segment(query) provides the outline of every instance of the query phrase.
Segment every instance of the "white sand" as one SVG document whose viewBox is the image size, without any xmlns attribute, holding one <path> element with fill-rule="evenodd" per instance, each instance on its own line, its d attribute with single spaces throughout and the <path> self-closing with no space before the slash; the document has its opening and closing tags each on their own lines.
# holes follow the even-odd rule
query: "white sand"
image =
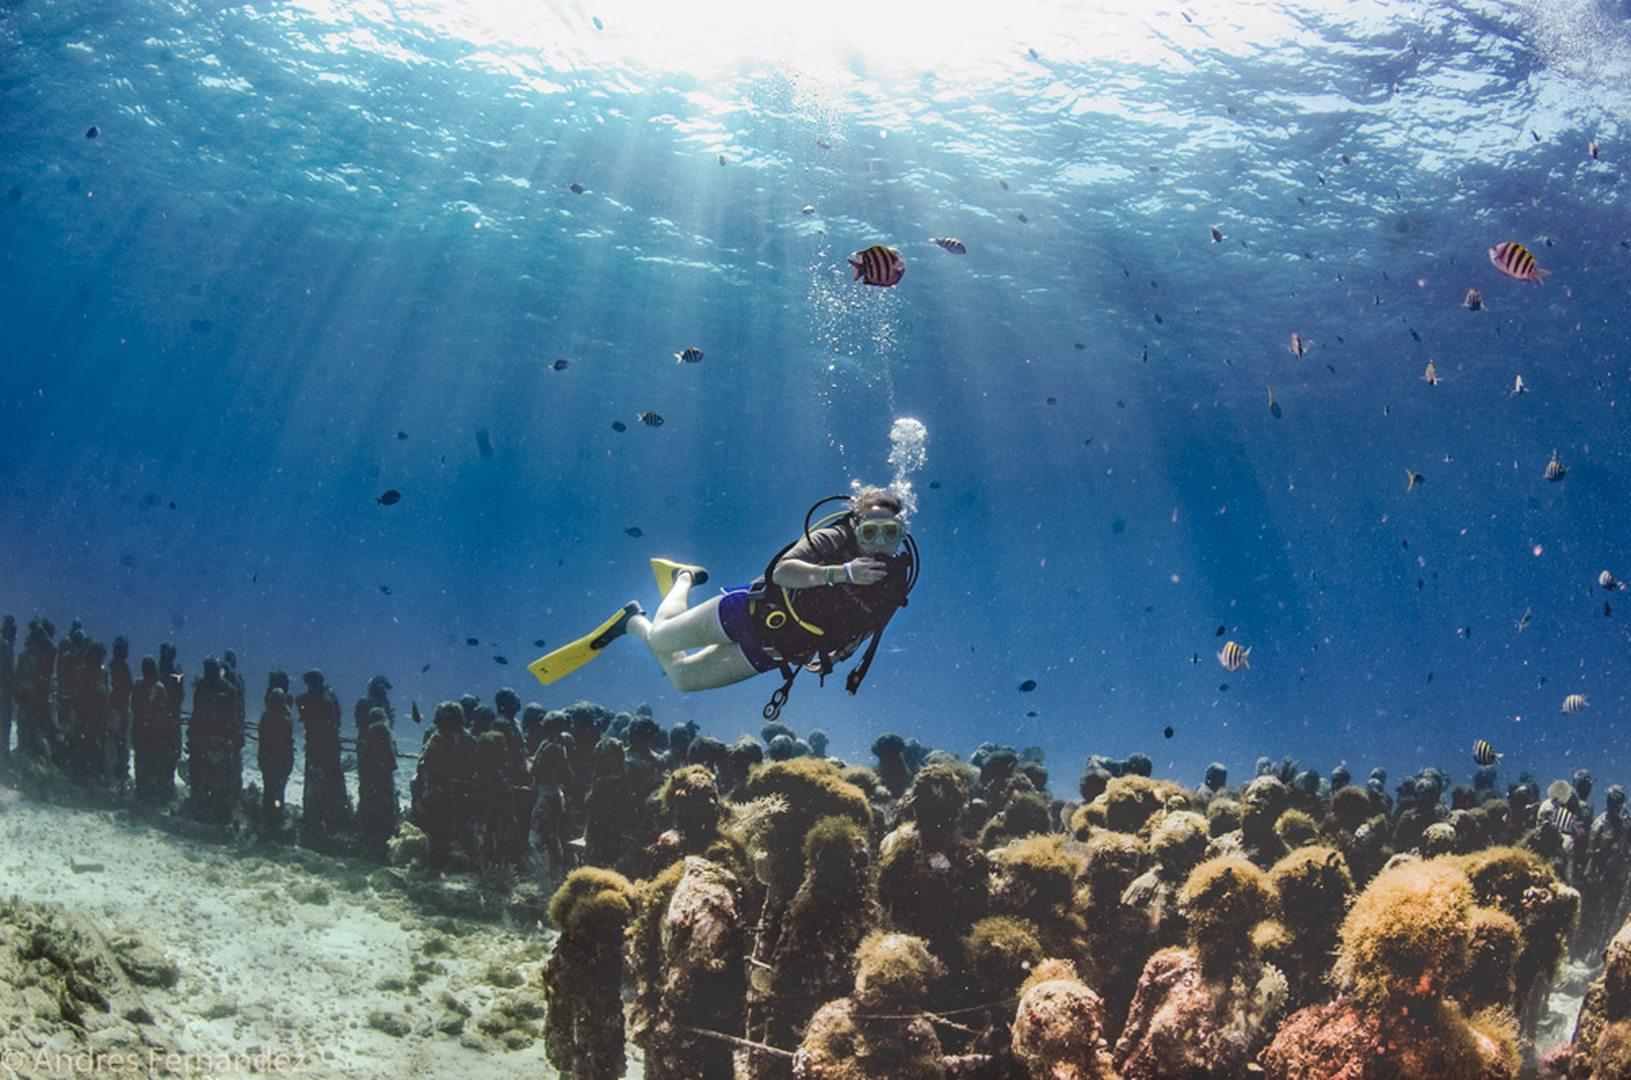
<svg viewBox="0 0 1631 1080">
<path fill-rule="evenodd" d="M 478 1032 L 478 1023 L 494 1004 L 515 993 L 489 984 L 488 965 L 494 962 L 534 987 L 551 934 L 419 916 L 395 893 L 378 894 L 354 875 L 349 883 L 284 863 L 246 856 L 121 821 L 111 814 L 36 804 L 0 786 L 0 892 L 29 900 L 57 902 L 109 932 L 136 931 L 181 969 L 175 989 L 142 991 L 158 1027 L 173 1036 L 185 1053 L 250 1055 L 285 1052 L 304 1055 L 308 1075 L 361 1077 L 554 1076 L 538 1040 L 512 1051 Z M 439 1000 L 447 990 L 473 1013 L 461 1035 L 436 1030 L 454 1014 Z M 376 1010 L 402 1017 L 410 1030 L 400 1036 L 373 1029 L 368 1020 Z M 411 984 L 415 962 L 441 964 L 419 987 Z M 75 873 L 69 865 L 72 858 L 102 864 L 104 870 Z M 438 956 L 423 951 L 434 938 L 452 947 Z M 301 902 L 319 889 L 327 891 L 327 903 Z M 380 982 L 395 978 L 402 989 L 380 989 Z"/>
</svg>

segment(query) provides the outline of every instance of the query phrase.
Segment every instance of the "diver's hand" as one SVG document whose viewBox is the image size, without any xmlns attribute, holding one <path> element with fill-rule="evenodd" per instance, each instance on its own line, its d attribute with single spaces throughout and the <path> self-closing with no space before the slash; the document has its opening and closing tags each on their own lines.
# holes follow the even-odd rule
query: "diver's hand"
<svg viewBox="0 0 1631 1080">
<path fill-rule="evenodd" d="M 879 560 L 859 556 L 845 564 L 848 575 L 854 585 L 871 585 L 882 581 L 887 575 L 887 565 Z"/>
</svg>

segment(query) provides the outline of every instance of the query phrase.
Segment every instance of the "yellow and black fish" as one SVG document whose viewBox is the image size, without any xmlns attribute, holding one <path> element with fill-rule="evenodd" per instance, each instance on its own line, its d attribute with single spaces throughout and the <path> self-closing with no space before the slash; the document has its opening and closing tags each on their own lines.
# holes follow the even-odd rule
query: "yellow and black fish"
<svg viewBox="0 0 1631 1080">
<path fill-rule="evenodd" d="M 1573 827 L 1575 819 L 1573 812 L 1565 806 L 1558 806 L 1551 822 L 1558 832 L 1565 835 L 1569 834 Z"/>
<path fill-rule="evenodd" d="M 1484 303 L 1481 293 L 1476 289 L 1470 288 L 1467 292 L 1462 305 L 1469 311 L 1476 311 L 1484 309 Z"/>
<path fill-rule="evenodd" d="M 1527 283 L 1540 283 L 1550 272 L 1539 268 L 1533 253 L 1516 241 L 1504 241 L 1489 249 L 1489 259 L 1497 269 L 1508 276 Z"/>
<path fill-rule="evenodd" d="M 931 238 L 933 242 L 948 252 L 959 255 L 963 255 L 967 253 L 966 245 L 959 239 L 947 236 Z"/>
<path fill-rule="evenodd" d="M 1548 482 L 1559 482 L 1567 475 L 1567 469 L 1560 461 L 1555 450 L 1545 468 L 1544 477 Z"/>
<path fill-rule="evenodd" d="M 1489 742 L 1483 739 L 1478 739 L 1473 746 L 1473 759 L 1478 766 L 1489 766 L 1499 761 L 1503 755 L 1497 753 Z"/>
<path fill-rule="evenodd" d="M 1231 673 L 1236 672 L 1241 669 L 1250 667 L 1249 658 L 1251 647 L 1243 648 L 1237 643 L 1230 639 L 1216 656 L 1221 666 Z"/>
<path fill-rule="evenodd" d="M 899 252 L 892 248 L 882 245 L 875 245 L 852 254 L 848 261 L 854 271 L 854 279 L 863 281 L 867 285 L 882 287 L 892 287 L 900 282 L 905 270 L 905 263 Z"/>
<path fill-rule="evenodd" d="M 1570 694 L 1564 698 L 1560 711 L 1565 715 L 1578 715 L 1590 707 L 1590 703 L 1584 694 Z"/>
</svg>

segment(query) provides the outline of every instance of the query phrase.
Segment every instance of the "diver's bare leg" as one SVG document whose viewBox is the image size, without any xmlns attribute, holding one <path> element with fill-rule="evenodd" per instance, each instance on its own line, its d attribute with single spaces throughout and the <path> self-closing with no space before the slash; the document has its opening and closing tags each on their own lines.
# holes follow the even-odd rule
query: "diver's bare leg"
<svg viewBox="0 0 1631 1080">
<path fill-rule="evenodd" d="M 688 592 L 692 585 L 692 575 L 687 571 L 680 571 L 675 576 L 670 590 L 663 600 L 652 618 L 653 624 L 660 624 L 686 611 L 688 603 Z"/>
<path fill-rule="evenodd" d="M 628 625 L 629 633 L 646 644 L 658 662 L 674 682 L 676 668 L 685 661 L 684 653 L 688 650 L 731 644 L 720 625 L 717 611 L 719 600 L 716 596 L 694 608 L 686 609 L 666 619 L 652 620 L 640 615 L 631 616 Z M 665 608 L 682 586 L 678 584 L 664 603 Z"/>
<path fill-rule="evenodd" d="M 743 655 L 739 647 L 732 643 L 709 645 L 699 651 L 682 657 L 671 666 L 665 666 L 665 670 L 676 690 L 683 692 L 707 690 L 738 683 L 754 677 L 759 673 Z"/>
</svg>

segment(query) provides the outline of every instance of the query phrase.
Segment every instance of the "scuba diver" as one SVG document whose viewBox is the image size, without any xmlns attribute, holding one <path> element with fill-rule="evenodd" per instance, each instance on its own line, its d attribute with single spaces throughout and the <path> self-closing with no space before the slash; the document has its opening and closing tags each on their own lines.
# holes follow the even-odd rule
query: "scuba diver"
<svg viewBox="0 0 1631 1080">
<path fill-rule="evenodd" d="M 650 564 L 664 598 L 650 619 L 638 602 L 631 602 L 589 634 L 535 661 L 528 669 L 546 686 L 595 659 L 608 644 L 626 633 L 645 643 L 675 688 L 686 693 L 739 683 L 767 671 L 779 671 L 784 681 L 762 712 L 767 720 L 778 716 L 798 673 L 808 666 L 823 679 L 870 638 L 861 661 L 848 675 L 845 689 L 854 694 L 867 674 L 884 628 L 916 582 L 919 563 L 917 546 L 908 532 L 900 497 L 886 489 L 868 488 L 853 496 L 837 494 L 820 500 L 806 512 L 803 535 L 780 550 L 752 584 L 730 588 L 694 607 L 689 606 L 690 589 L 709 580 L 705 569 L 655 557 Z M 811 524 L 816 511 L 827 503 L 843 500 L 845 508 Z"/>
</svg>

